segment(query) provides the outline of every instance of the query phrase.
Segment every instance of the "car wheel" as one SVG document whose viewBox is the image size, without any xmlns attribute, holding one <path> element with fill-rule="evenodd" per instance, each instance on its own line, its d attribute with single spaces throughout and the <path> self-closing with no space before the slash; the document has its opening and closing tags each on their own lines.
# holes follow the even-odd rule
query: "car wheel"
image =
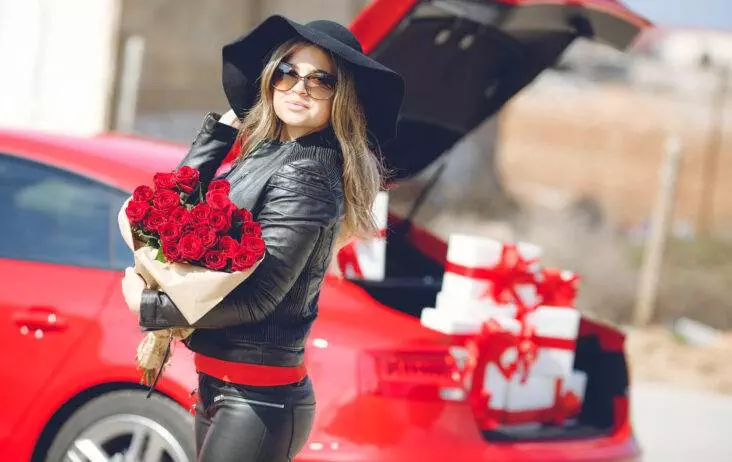
<svg viewBox="0 0 732 462">
<path fill-rule="evenodd" d="M 119 391 L 106 394 L 92 400 L 78 409 L 62 426 L 55 438 L 46 456 L 46 462 L 95 462 L 99 461 L 118 462 L 134 461 L 157 462 L 195 462 L 195 450 L 193 432 L 193 416 L 175 402 L 162 396 L 154 395 L 149 399 L 145 399 L 145 393 L 140 391 Z"/>
</svg>

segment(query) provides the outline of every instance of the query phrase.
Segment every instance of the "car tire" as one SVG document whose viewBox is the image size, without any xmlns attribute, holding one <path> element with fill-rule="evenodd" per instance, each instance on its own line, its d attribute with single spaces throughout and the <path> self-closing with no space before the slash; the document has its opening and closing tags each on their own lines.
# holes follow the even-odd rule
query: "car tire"
<svg viewBox="0 0 732 462">
<path fill-rule="evenodd" d="M 134 452 L 134 460 L 153 460 L 181 462 L 194 462 L 196 458 L 193 428 L 193 416 L 181 406 L 168 398 L 158 395 L 153 395 L 147 400 L 145 391 L 127 390 L 107 393 L 92 400 L 80 407 L 61 427 L 48 450 L 45 462 L 55 462 L 73 460 L 97 460 L 105 457 L 111 460 L 126 460 L 123 455 L 130 457 Z M 156 451 L 152 455 L 145 452 Z M 98 451 L 102 451 L 101 457 Z"/>
</svg>

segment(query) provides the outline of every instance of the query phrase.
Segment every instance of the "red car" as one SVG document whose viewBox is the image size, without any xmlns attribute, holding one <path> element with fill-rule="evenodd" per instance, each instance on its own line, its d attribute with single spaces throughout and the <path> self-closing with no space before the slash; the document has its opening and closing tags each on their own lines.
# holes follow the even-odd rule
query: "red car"
<svg viewBox="0 0 732 462">
<path fill-rule="evenodd" d="M 0 372 L 4 401 L 0 422 L 0 461 L 194 461 L 191 407 L 196 378 L 189 351 L 179 346 L 153 397 L 147 401 L 133 358 L 141 333 L 120 294 L 121 270 L 130 264 L 131 255 L 117 234 L 116 213 L 133 186 L 148 181 L 152 172 L 172 169 L 184 153 L 182 146 L 113 135 L 82 139 L 30 132 L 0 131 L 0 330 L 3 354 Z M 417 318 L 422 307 L 433 305 L 443 272 L 446 244 L 401 218 L 390 216 L 386 280 L 379 282 L 358 282 L 329 277 L 323 286 L 319 317 L 310 336 L 306 359 L 318 399 L 318 412 L 312 434 L 298 461 L 631 461 L 640 457 L 628 417 L 628 380 L 621 332 L 586 319 L 582 321 L 575 366 L 589 375 L 585 403 L 576 425 L 481 431 L 469 402 L 459 395 L 440 393 L 443 382 L 450 375 L 449 337 L 422 327 Z M 545 0 L 463 1 L 377 0 L 351 25 L 369 52 L 406 76 L 407 92 L 398 140 L 383 148 L 388 163 L 402 178 L 415 174 L 499 108 L 559 56 L 578 35 L 592 36 L 623 49 L 647 23 L 611 0 L 563 2 Z"/>
</svg>

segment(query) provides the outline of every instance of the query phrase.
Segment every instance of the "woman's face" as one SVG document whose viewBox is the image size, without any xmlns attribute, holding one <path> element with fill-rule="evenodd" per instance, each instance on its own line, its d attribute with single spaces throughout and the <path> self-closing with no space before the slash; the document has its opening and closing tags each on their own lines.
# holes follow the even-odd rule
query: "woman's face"
<svg viewBox="0 0 732 462">
<path fill-rule="evenodd" d="M 273 104 L 275 113 L 285 126 L 283 135 L 290 139 L 294 139 L 327 126 L 330 118 L 333 98 L 321 99 L 329 94 L 329 84 L 336 73 L 334 66 L 329 56 L 322 49 L 309 45 L 299 49 L 282 61 L 280 69 L 290 70 L 282 79 L 282 84 L 278 84 L 278 77 L 282 77 L 282 72 L 276 72 L 274 77 Z M 281 90 L 276 87 L 285 88 L 294 80 L 295 74 L 302 77 L 310 75 L 310 95 L 306 88 L 306 79 L 299 79 L 290 90 Z M 319 88 L 312 87 L 317 83 L 321 84 Z"/>
</svg>

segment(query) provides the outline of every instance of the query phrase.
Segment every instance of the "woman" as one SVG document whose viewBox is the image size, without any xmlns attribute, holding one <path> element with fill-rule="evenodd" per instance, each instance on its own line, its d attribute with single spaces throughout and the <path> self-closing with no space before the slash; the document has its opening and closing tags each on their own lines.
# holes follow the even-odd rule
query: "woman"
<svg viewBox="0 0 732 462">
<path fill-rule="evenodd" d="M 290 461 L 305 444 L 313 421 L 315 398 L 303 361 L 304 346 L 316 312 L 320 286 L 338 242 L 375 232 L 370 209 L 380 185 L 380 165 L 372 150 L 395 134 L 396 120 L 403 94 L 403 81 L 398 75 L 363 54 L 357 39 L 345 28 L 331 21 L 317 21 L 304 25 L 273 15 L 248 35 L 224 47 L 223 85 L 233 110 L 221 117 L 210 113 L 182 163 L 200 169 L 202 183 L 207 186 L 236 139 L 241 141 L 241 156 L 225 176 L 231 184 L 230 196 L 237 206 L 251 209 L 261 226 L 268 253 L 255 273 L 192 327 L 198 328 L 185 342 L 194 353 L 199 382 L 195 429 L 199 461 Z M 129 267 L 122 286 L 130 310 L 139 311 L 141 328 L 148 330 L 173 327 L 190 327 L 166 293 L 145 289 L 142 281 Z"/>
</svg>

